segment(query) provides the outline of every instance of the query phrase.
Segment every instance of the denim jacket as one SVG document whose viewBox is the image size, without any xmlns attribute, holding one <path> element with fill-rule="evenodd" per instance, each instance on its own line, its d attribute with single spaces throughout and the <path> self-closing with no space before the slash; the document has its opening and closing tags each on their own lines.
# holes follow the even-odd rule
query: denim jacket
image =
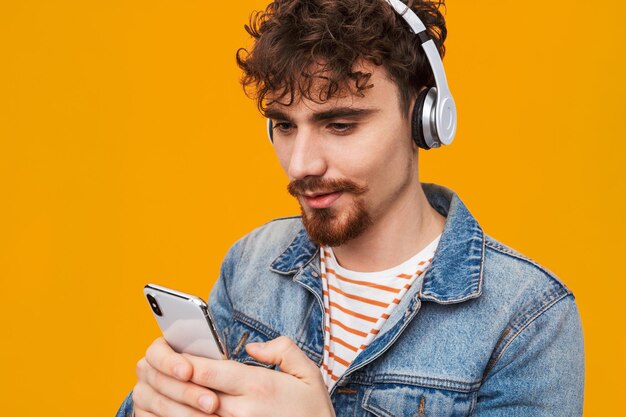
<svg viewBox="0 0 626 417">
<path fill-rule="evenodd" d="M 553 273 L 530 259 L 488 236 L 455 193 L 439 185 L 423 183 L 422 187 L 430 204 L 447 219 L 431 264 L 404 296 L 371 344 L 359 354 L 329 393 L 338 417 L 549 416 L 582 416 L 584 376 L 584 356 L 581 323 L 573 294 Z M 231 359 L 252 365 L 267 366 L 252 359 L 243 348 L 246 343 L 271 340 L 281 335 L 289 336 L 312 361 L 321 366 L 324 343 L 324 317 L 319 248 L 310 241 L 299 217 L 275 220 L 253 231 L 233 245 L 223 262 L 220 276 L 209 297 L 210 311 Z M 117 415 L 123 417 L 133 406 L 129 395 Z"/>
</svg>

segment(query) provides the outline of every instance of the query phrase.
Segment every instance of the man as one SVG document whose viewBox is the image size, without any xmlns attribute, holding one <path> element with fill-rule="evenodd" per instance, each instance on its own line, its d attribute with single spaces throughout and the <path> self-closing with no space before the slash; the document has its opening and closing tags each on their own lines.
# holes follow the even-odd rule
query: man
<svg viewBox="0 0 626 417">
<path fill-rule="evenodd" d="M 254 93 L 261 111 L 270 119 L 271 138 L 279 161 L 290 181 L 288 190 L 300 203 L 303 216 L 275 220 L 246 235 L 230 249 L 208 303 L 230 360 L 215 360 L 174 353 L 160 337 L 137 365 L 138 383 L 117 414 L 143 416 L 460 416 L 569 416 L 582 414 L 584 366 L 580 321 L 573 295 L 555 276 L 540 265 L 487 236 L 454 191 L 437 185 L 418 182 L 418 147 L 428 147 L 415 138 L 415 110 L 420 113 L 429 87 L 434 85 L 432 65 L 419 47 L 426 39 L 409 31 L 402 17 L 383 0 L 276 0 L 246 28 L 257 39 L 250 54 L 238 53 L 237 60 L 244 72 L 243 84 Z M 443 56 L 446 26 L 436 4 L 418 1 L 412 6 Z"/>
</svg>

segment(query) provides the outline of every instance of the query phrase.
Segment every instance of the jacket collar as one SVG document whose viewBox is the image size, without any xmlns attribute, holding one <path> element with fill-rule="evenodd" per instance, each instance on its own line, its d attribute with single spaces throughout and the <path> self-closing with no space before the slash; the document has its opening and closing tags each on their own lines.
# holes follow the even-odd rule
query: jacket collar
<svg viewBox="0 0 626 417">
<path fill-rule="evenodd" d="M 433 183 L 421 183 L 422 187 L 430 205 L 446 218 L 445 226 L 431 264 L 427 269 L 419 298 L 443 304 L 457 303 L 480 296 L 482 288 L 485 237 L 481 227 L 457 195 L 450 189 Z M 270 267 L 272 271 L 285 275 L 294 275 L 318 256 L 318 246 L 311 241 L 302 225 L 301 229 L 286 250 L 277 257 Z"/>
</svg>

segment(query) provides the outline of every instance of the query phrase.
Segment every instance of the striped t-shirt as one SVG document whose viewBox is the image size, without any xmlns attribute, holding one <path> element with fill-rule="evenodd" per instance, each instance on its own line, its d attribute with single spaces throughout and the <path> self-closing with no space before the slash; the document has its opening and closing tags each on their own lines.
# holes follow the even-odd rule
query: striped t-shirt
<svg viewBox="0 0 626 417">
<path fill-rule="evenodd" d="M 324 354 L 321 372 L 329 391 L 361 351 L 370 344 L 395 307 L 412 284 L 425 270 L 431 261 L 441 236 L 441 234 L 421 251 L 408 260 L 393 268 L 378 272 L 356 272 L 342 268 L 338 263 L 330 246 L 322 247 L 321 266 L 325 313 L 325 335 Z"/>
</svg>

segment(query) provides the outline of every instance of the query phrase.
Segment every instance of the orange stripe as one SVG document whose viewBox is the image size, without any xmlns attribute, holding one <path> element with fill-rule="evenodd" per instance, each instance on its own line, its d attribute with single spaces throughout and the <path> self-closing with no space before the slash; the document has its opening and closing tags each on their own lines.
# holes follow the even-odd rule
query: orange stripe
<svg viewBox="0 0 626 417">
<path fill-rule="evenodd" d="M 323 365 L 322 365 L 324 369 L 331 378 L 336 381 L 337 379 L 338 381 L 338 377 L 333 374 L 332 373 L 329 369 L 324 363 Z"/>
<path fill-rule="evenodd" d="M 356 329 L 354 329 L 342 323 L 338 320 L 334 319 L 331 319 L 331 323 L 335 324 L 343 328 L 347 331 L 359 336 L 363 337 L 367 337 L 368 333 L 362 332 Z M 379 330 L 372 328 L 369 333 L 370 333 L 375 335 L 379 333 Z M 327 326 L 325 326 L 325 330 L 330 333 L 330 328 Z"/>
<path fill-rule="evenodd" d="M 336 307 L 336 308 L 345 313 L 364 320 L 369 322 L 376 323 L 377 319 L 373 317 L 367 316 L 353 311 L 341 306 L 336 303 L 332 302 L 329 302 L 330 306 Z M 328 313 L 328 309 L 326 312 Z"/>
<path fill-rule="evenodd" d="M 331 323 L 336 325 L 340 327 L 349 332 L 362 337 L 366 337 L 367 333 L 358 330 L 350 327 L 342 323 L 338 320 L 331 318 L 330 321 Z"/>
<path fill-rule="evenodd" d="M 349 367 L 349 362 L 345 360 L 329 350 L 330 349 L 325 349 L 327 350 L 329 354 L 329 358 L 331 357 L 333 358 L 339 363 L 346 367 Z"/>
<path fill-rule="evenodd" d="M 358 348 L 337 337 L 331 335 L 330 338 L 332 340 L 355 352 L 357 352 Z"/>
<path fill-rule="evenodd" d="M 332 268 L 326 268 L 326 271 L 331 273 L 339 280 L 355 284 L 369 287 L 391 292 L 397 292 L 397 289 L 392 287 L 382 285 L 359 280 L 351 279 L 336 273 Z M 326 274 L 321 274 L 324 276 Z"/>
<path fill-rule="evenodd" d="M 395 293 L 398 291 L 396 288 L 391 287 L 378 284 L 372 283 L 365 281 L 356 280 L 341 276 L 342 275 L 335 274 L 335 277 L 340 280 L 354 284 L 360 285 L 377 289 L 390 292 Z"/>
<path fill-rule="evenodd" d="M 349 362 L 348 362 L 341 358 L 336 355 L 332 354 L 332 355 L 335 360 L 336 361 L 346 367 L 349 367 Z"/>
<path fill-rule="evenodd" d="M 334 286 L 329 284 L 328 287 L 332 290 L 348 298 L 363 302 L 368 304 L 375 305 L 381 307 L 387 307 L 388 305 L 389 304 L 383 302 L 351 294 L 345 292 L 338 288 Z"/>
<path fill-rule="evenodd" d="M 399 278 L 408 279 L 412 278 L 412 275 L 404 274 L 398 274 L 397 277 Z"/>
</svg>

